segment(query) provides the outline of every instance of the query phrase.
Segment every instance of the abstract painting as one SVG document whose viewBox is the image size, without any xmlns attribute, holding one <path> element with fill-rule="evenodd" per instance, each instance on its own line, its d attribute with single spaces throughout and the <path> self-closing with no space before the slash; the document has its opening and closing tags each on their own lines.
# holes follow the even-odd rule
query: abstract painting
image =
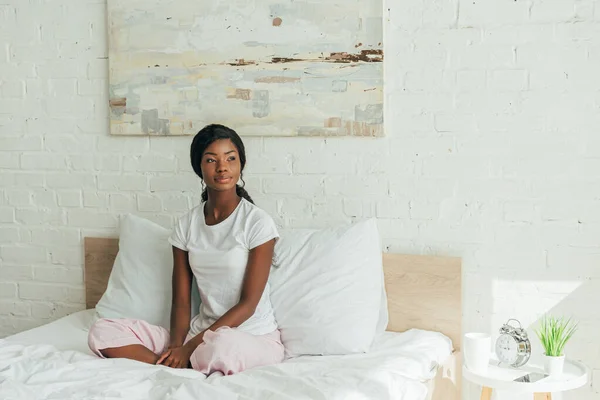
<svg viewBox="0 0 600 400">
<path fill-rule="evenodd" d="M 247 136 L 383 136 L 383 13 L 381 0 L 108 0 L 109 40 L 110 129 L 112 135 L 192 135 L 207 123 L 222 123 Z"/>
</svg>

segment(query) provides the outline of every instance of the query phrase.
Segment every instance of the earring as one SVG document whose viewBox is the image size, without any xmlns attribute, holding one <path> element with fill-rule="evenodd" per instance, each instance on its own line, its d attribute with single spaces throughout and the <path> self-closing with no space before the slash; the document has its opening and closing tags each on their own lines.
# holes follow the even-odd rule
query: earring
<svg viewBox="0 0 600 400">
<path fill-rule="evenodd" d="M 203 192 L 205 188 L 205 184 L 203 179 L 201 179 L 201 184 L 202 190 Z"/>
</svg>

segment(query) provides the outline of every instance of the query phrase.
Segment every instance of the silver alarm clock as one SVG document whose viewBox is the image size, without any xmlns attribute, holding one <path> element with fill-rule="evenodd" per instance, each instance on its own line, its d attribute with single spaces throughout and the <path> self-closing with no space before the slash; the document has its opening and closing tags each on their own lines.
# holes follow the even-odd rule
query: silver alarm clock
<svg viewBox="0 0 600 400">
<path fill-rule="evenodd" d="M 520 322 L 514 319 L 510 319 L 499 330 L 500 335 L 496 342 L 495 351 L 499 361 L 515 368 L 518 368 L 524 365 L 528 362 L 531 355 L 531 345 L 526 331 L 522 327 Z M 511 325 L 510 321 L 514 321 L 520 324 L 518 328 Z"/>
</svg>

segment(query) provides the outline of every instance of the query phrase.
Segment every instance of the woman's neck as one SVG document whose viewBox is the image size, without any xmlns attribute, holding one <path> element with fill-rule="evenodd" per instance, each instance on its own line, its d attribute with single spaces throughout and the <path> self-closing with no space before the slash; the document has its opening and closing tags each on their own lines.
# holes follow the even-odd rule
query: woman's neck
<svg viewBox="0 0 600 400">
<path fill-rule="evenodd" d="M 236 208 L 242 199 L 242 198 L 238 196 L 235 190 L 222 192 L 215 191 L 208 189 L 208 199 L 204 208 L 205 219 L 214 223 L 218 223 L 228 217 Z"/>
</svg>

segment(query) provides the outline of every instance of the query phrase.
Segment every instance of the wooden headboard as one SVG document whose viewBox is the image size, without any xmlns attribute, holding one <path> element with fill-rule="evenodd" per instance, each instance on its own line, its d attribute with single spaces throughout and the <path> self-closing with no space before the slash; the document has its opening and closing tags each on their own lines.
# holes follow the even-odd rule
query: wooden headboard
<svg viewBox="0 0 600 400">
<path fill-rule="evenodd" d="M 389 319 L 388 331 L 401 332 L 411 328 L 416 328 L 441 332 L 452 339 L 456 351 L 461 347 L 461 316 L 462 312 L 461 299 L 461 262 L 459 258 L 393 254 L 383 253 L 383 260 L 386 290 L 388 299 Z M 110 238 L 85 238 L 85 273 L 86 307 L 93 308 L 99 300 L 106 288 L 111 269 L 118 251 L 118 239 Z"/>
</svg>

